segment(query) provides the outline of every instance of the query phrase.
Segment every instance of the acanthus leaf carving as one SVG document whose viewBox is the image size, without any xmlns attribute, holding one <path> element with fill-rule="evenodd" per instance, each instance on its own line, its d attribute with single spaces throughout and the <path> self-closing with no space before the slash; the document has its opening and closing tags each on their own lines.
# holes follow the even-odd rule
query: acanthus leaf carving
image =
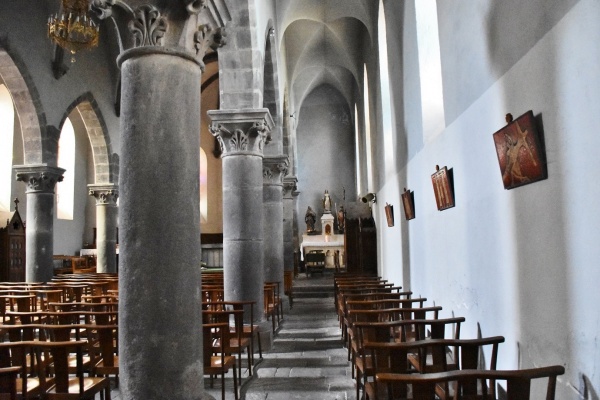
<svg viewBox="0 0 600 400">
<path fill-rule="evenodd" d="M 226 32 L 224 28 L 213 28 L 206 24 L 198 25 L 198 28 L 194 35 L 194 45 L 196 52 L 196 58 L 200 61 L 202 70 L 204 70 L 205 66 L 202 60 L 209 48 L 216 49 L 225 45 L 226 41 L 225 36 L 226 36 Z"/>
<path fill-rule="evenodd" d="M 151 46 L 160 46 L 163 38 L 168 28 L 168 23 L 166 18 L 162 17 L 160 12 L 155 6 L 149 5 L 142 5 L 135 10 L 133 20 L 129 22 L 129 28 L 134 37 L 134 47 Z"/>
</svg>

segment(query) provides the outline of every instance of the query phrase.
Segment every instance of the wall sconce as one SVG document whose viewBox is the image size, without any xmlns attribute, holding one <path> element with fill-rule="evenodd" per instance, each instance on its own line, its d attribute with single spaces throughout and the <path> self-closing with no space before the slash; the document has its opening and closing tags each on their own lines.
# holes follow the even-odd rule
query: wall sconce
<svg viewBox="0 0 600 400">
<path fill-rule="evenodd" d="M 367 193 L 365 196 L 361 197 L 361 201 L 364 203 L 370 203 L 368 202 L 376 203 L 376 194 L 374 193 Z"/>
</svg>

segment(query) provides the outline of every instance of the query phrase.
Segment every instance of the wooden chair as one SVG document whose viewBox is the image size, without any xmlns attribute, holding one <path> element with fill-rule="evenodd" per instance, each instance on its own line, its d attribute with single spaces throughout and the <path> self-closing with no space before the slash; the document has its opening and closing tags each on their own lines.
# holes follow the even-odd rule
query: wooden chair
<svg viewBox="0 0 600 400">
<path fill-rule="evenodd" d="M 226 355 L 225 349 L 221 346 L 217 351 L 215 356 L 214 342 L 222 344 L 226 342 L 226 336 L 229 331 L 229 324 L 225 323 L 203 323 L 203 349 L 204 375 L 210 375 L 211 379 L 211 387 L 213 386 L 213 375 L 221 375 L 222 400 L 225 400 L 225 374 L 231 369 L 233 374 L 234 388 L 234 395 L 236 400 L 239 399 L 237 386 L 236 361 L 236 356 Z"/>
<path fill-rule="evenodd" d="M 241 381 L 241 375 L 242 353 L 247 350 L 247 363 L 250 377 L 252 373 L 251 341 L 248 337 L 244 336 L 243 329 L 244 310 L 225 309 L 217 311 L 203 310 L 203 323 L 221 323 L 225 324 L 229 327 L 228 331 L 222 333 L 224 343 L 217 341 L 213 344 L 213 349 L 215 353 L 219 348 L 224 351 L 226 355 L 237 355 L 238 375 Z"/>
<path fill-rule="evenodd" d="M 290 308 L 293 308 L 293 285 L 294 271 L 292 270 L 285 270 L 284 273 L 284 294 L 287 295 L 290 303 Z"/>
<path fill-rule="evenodd" d="M 391 394 L 396 386 L 407 386 L 412 394 L 407 400 L 436 400 L 436 387 L 441 384 L 453 385 L 455 393 L 454 400 L 496 400 L 495 396 L 487 392 L 487 388 L 495 386 L 496 381 L 506 381 L 506 395 L 502 399 L 509 400 L 530 400 L 531 380 L 547 378 L 546 400 L 554 400 L 555 396 L 557 376 L 564 374 L 565 370 L 563 366 L 556 365 L 546 367 L 518 370 L 460 370 L 427 374 L 404 374 L 380 373 L 375 376 L 379 385 L 386 385 Z M 477 395 L 472 386 L 473 380 L 480 380 L 483 391 L 482 395 Z M 398 397 L 390 397 L 394 400 Z"/>
<path fill-rule="evenodd" d="M 249 340 L 250 350 L 249 354 L 251 357 L 251 365 L 254 366 L 255 342 L 259 353 L 259 358 L 262 359 L 262 346 L 259 326 L 254 324 L 254 307 L 257 302 L 251 301 L 223 301 L 225 302 L 207 303 L 203 303 L 203 310 L 209 310 L 216 311 L 230 309 L 244 311 L 244 319 L 246 320 L 243 324 L 243 337 Z M 252 375 L 251 369 L 248 374 Z M 235 329 L 235 327 L 231 327 L 231 329 Z"/>
<path fill-rule="evenodd" d="M 22 368 L 18 367 L 0 367 L 0 394 L 5 395 L 9 395 L 9 400 L 17 400 L 17 377 Z"/>
<path fill-rule="evenodd" d="M 11 399 L 19 398 L 23 400 L 40 397 L 42 393 L 39 377 L 34 373 L 35 359 L 32 347 L 33 341 L 22 341 L 18 342 L 4 342 L 0 343 L 0 394 L 9 394 Z"/>
<path fill-rule="evenodd" d="M 279 303 L 277 302 L 275 294 L 275 286 L 266 284 L 264 286 L 264 312 L 267 320 L 271 319 L 272 323 L 272 330 L 274 334 L 276 331 L 276 320 L 279 314 L 278 307 Z"/>
<path fill-rule="evenodd" d="M 474 339 L 432 339 L 402 343 L 392 342 L 384 343 L 370 342 L 364 343 L 365 353 L 369 354 L 372 360 L 374 375 L 385 372 L 390 373 L 433 373 L 459 369 L 479 369 L 496 370 L 498 344 L 504 342 L 504 337 L 500 336 L 486 338 Z M 386 399 L 391 395 L 395 397 L 405 396 L 406 392 L 396 393 L 387 393 L 386 386 L 379 388 L 376 381 L 372 379 L 364 383 L 366 395 L 369 400 Z M 445 384 L 440 384 L 436 389 L 436 393 L 440 400 L 452 398 L 450 388 Z M 485 346 L 491 346 L 490 360 L 486 366 L 482 356 Z M 494 388 L 491 388 L 491 394 L 494 395 Z"/>
<path fill-rule="evenodd" d="M 83 400 L 87 399 L 94 400 L 96 393 L 103 393 L 104 399 L 111 400 L 110 386 L 109 379 L 102 377 L 83 377 L 83 352 L 87 349 L 88 343 L 85 341 L 60 341 L 58 342 L 35 342 L 34 346 L 38 360 L 38 374 L 45 393 L 44 398 L 50 400 Z M 48 351 L 52 358 L 52 376 L 47 376 L 47 371 L 44 364 L 41 361 L 41 355 Z M 77 366 L 76 376 L 72 376 L 69 371 L 69 357 L 72 351 L 76 352 Z"/>
<path fill-rule="evenodd" d="M 270 286 L 272 286 L 274 290 L 274 296 L 273 301 L 275 302 L 275 306 L 277 313 L 276 312 L 277 318 L 277 325 L 281 324 L 280 323 L 283 318 L 283 305 L 281 293 L 280 288 L 281 290 L 281 283 L 279 282 L 266 282 L 263 284 Z"/>
</svg>

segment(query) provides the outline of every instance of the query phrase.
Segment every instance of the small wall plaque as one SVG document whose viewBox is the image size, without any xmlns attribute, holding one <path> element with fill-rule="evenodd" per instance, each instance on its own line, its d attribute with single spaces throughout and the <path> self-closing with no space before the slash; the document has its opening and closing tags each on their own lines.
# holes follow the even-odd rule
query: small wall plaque
<svg viewBox="0 0 600 400">
<path fill-rule="evenodd" d="M 406 220 L 410 220 L 415 218 L 414 199 L 414 193 L 409 190 L 405 188 L 404 187 L 404 191 L 401 196 L 402 196 L 402 201 Z"/>
<path fill-rule="evenodd" d="M 455 203 L 452 178 L 452 172 L 445 167 L 441 168 L 436 165 L 436 172 L 431 176 L 437 207 L 439 211 L 454 207 Z"/>
</svg>

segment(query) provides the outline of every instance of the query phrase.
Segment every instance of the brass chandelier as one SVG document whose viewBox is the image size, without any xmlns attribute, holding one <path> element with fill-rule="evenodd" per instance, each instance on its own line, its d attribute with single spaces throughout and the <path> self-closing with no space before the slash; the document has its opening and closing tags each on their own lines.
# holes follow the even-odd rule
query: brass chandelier
<svg viewBox="0 0 600 400">
<path fill-rule="evenodd" d="M 80 50 L 92 48 L 98 46 L 99 31 L 99 27 L 88 15 L 89 4 L 87 0 L 62 0 L 62 11 L 48 17 L 48 35 L 50 39 L 61 47 L 70 51 L 73 55 Z"/>
</svg>

